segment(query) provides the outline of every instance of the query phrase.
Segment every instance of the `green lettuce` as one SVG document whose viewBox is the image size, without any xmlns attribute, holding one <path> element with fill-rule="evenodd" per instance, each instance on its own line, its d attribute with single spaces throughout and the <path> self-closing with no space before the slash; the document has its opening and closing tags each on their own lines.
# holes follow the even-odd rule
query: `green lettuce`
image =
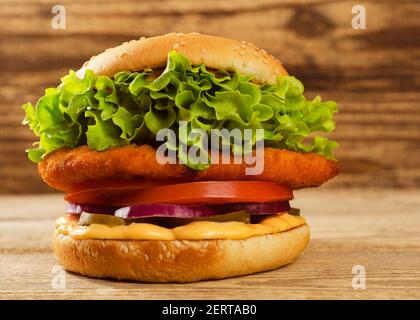
<svg viewBox="0 0 420 320">
<path fill-rule="evenodd" d="M 339 144 L 315 133 L 329 133 L 335 129 L 333 114 L 337 112 L 337 104 L 332 101 L 322 102 L 320 96 L 308 101 L 304 96 L 304 88 L 301 82 L 292 76 L 279 76 L 275 84 L 258 85 L 252 82 L 252 77 L 246 77 L 236 72 L 228 72 L 223 70 L 209 71 L 204 65 L 192 66 L 188 59 L 175 51 L 168 53 L 168 62 L 166 68 L 158 78 L 152 76 L 153 70 L 148 69 L 138 72 L 119 72 L 114 77 L 100 76 L 87 69 L 83 79 L 78 78 L 73 71 L 61 79 L 61 84 L 56 88 L 47 89 L 44 96 L 40 98 L 35 107 L 29 103 L 22 105 L 26 115 L 24 122 L 40 140 L 34 144 L 34 148 L 27 150 L 29 159 L 39 163 L 48 153 L 64 147 L 73 148 L 82 145 L 88 145 L 91 149 L 101 151 L 109 148 L 133 144 L 156 144 L 156 135 L 159 130 L 169 128 L 178 133 L 178 121 L 185 121 L 188 130 L 201 129 L 210 133 L 210 129 L 263 129 L 265 145 L 301 152 L 314 152 L 333 160 L 333 149 Z M 193 164 L 185 160 L 186 165 L 195 170 L 202 170 L 208 167 L 201 164 Z M 194 145 L 200 149 L 204 148 L 200 139 L 184 142 L 189 146 Z M 181 149 L 171 146 L 177 150 L 179 159 L 187 158 Z M 254 146 L 256 139 L 250 142 Z"/>
</svg>

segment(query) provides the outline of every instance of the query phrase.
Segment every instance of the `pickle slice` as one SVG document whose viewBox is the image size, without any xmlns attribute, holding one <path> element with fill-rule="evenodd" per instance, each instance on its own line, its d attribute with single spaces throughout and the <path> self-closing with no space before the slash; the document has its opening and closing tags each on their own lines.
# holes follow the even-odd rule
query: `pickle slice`
<svg viewBox="0 0 420 320">
<path fill-rule="evenodd" d="M 211 216 L 199 219 L 202 221 L 206 221 L 223 222 L 235 221 L 247 223 L 250 223 L 250 214 L 245 211 L 235 211 L 237 212 L 233 212 L 225 214 Z"/>
<path fill-rule="evenodd" d="M 116 217 L 112 215 L 99 214 L 87 213 L 83 212 L 80 217 L 79 221 L 79 225 L 85 226 L 93 224 L 102 224 L 112 226 L 129 224 L 134 222 L 139 223 L 147 223 L 160 224 L 157 222 L 162 222 L 166 222 L 172 226 L 184 225 L 196 221 L 204 221 L 223 222 L 238 221 L 236 222 L 251 223 L 250 214 L 245 211 L 238 211 L 225 214 L 217 215 L 206 217 L 193 219 L 169 218 L 160 218 L 159 221 L 155 218 L 151 219 L 146 218 L 129 220 L 125 220 L 119 217 Z"/>
<path fill-rule="evenodd" d="M 139 219 L 126 220 L 126 223 L 149 223 L 161 226 L 168 228 L 172 228 L 188 224 L 194 222 L 201 221 L 224 222 L 235 221 L 247 223 L 250 223 L 250 214 L 243 211 L 239 211 L 230 213 L 199 218 L 177 218 L 159 217 L 137 218 Z"/>
<path fill-rule="evenodd" d="M 87 213 L 83 212 L 80 217 L 79 221 L 79 225 L 86 226 L 86 225 L 97 224 L 102 224 L 112 226 L 120 225 L 124 225 L 125 223 L 124 219 L 111 215 Z"/>
<path fill-rule="evenodd" d="M 300 216 L 300 209 L 296 208 L 290 208 L 289 212 L 287 213 L 291 214 L 289 215 Z"/>
</svg>

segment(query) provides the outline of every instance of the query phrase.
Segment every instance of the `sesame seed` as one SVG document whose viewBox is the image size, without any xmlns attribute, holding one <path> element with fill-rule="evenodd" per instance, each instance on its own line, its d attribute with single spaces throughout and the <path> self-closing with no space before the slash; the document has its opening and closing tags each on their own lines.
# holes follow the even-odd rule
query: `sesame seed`
<svg viewBox="0 0 420 320">
<path fill-rule="evenodd" d="M 143 36 L 139 38 L 141 39 L 139 40 L 142 40 L 147 39 L 145 38 L 147 37 Z"/>
<path fill-rule="evenodd" d="M 206 241 L 202 243 L 202 248 L 205 249 L 208 247 L 208 242 Z"/>
<path fill-rule="evenodd" d="M 160 253 L 159 256 L 159 260 L 163 261 L 163 257 Z"/>
<path fill-rule="evenodd" d="M 174 243 L 173 243 L 176 248 L 180 249 L 182 245 L 180 241 L 174 241 Z"/>
<path fill-rule="evenodd" d="M 166 251 L 167 249 L 166 245 L 163 243 L 161 243 L 161 247 L 162 251 Z"/>
<path fill-rule="evenodd" d="M 234 50 L 238 50 L 240 47 L 241 46 L 238 45 L 234 46 Z"/>
<path fill-rule="evenodd" d="M 104 248 L 106 247 L 105 241 L 101 241 L 101 247 Z"/>
<path fill-rule="evenodd" d="M 176 33 L 176 36 L 182 36 L 184 34 L 182 33 Z"/>
<path fill-rule="evenodd" d="M 128 254 L 129 249 L 125 245 L 121 245 L 121 248 L 120 249 L 122 253 L 127 254 Z"/>
<path fill-rule="evenodd" d="M 151 261 L 150 260 L 150 258 L 149 257 L 145 252 L 144 257 L 147 262 Z"/>
<path fill-rule="evenodd" d="M 172 257 L 171 256 L 171 252 L 170 251 L 166 251 L 166 258 Z"/>
<path fill-rule="evenodd" d="M 259 56 L 258 52 L 254 52 L 254 56 L 257 57 Z"/>
<path fill-rule="evenodd" d="M 175 260 L 175 253 L 172 253 L 172 259 Z"/>
<path fill-rule="evenodd" d="M 221 250 L 225 249 L 224 248 L 223 242 L 219 240 L 216 242 L 217 247 Z"/>
<path fill-rule="evenodd" d="M 179 43 L 175 43 L 173 46 L 173 49 L 176 49 L 180 47 L 180 44 Z"/>
<path fill-rule="evenodd" d="M 180 44 L 180 45 L 184 47 L 186 45 L 185 41 L 181 41 Z"/>
<path fill-rule="evenodd" d="M 245 54 L 245 52 L 241 51 L 243 52 L 239 52 L 240 56 L 244 56 Z"/>
<path fill-rule="evenodd" d="M 247 47 L 244 43 L 243 45 L 242 43 L 241 48 L 245 49 Z"/>
<path fill-rule="evenodd" d="M 245 41 L 240 42 L 243 44 L 247 44 L 247 42 Z"/>
</svg>

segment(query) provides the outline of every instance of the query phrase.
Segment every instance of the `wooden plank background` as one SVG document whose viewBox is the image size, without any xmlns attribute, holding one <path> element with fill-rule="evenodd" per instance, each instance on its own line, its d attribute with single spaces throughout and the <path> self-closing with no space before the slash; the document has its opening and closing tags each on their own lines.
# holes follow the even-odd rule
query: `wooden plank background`
<svg viewBox="0 0 420 320">
<path fill-rule="evenodd" d="M 76 69 L 91 56 L 128 40 L 171 32 L 187 32 L 194 31 L 225 36 L 251 42 L 265 49 L 280 59 L 291 73 L 303 81 L 309 97 L 319 94 L 325 99 L 333 99 L 339 102 L 341 112 L 337 117 L 338 129 L 332 136 L 342 144 L 337 153 L 343 174 L 326 187 L 420 187 L 420 20 L 420 1 L 360 1 L 367 9 L 367 30 L 352 30 L 351 25 L 353 1 L 288 0 L 182 1 L 84 1 L 80 0 L 62 1 L 67 13 L 67 29 L 54 31 L 51 27 L 51 8 L 57 1 L 1 0 L 0 5 L 0 98 L 0 193 L 51 192 L 39 179 L 35 165 L 29 162 L 23 150 L 35 140 L 30 131 L 20 125 L 23 115 L 20 105 L 28 101 L 35 102 L 47 86 L 55 86 L 68 69 Z"/>
</svg>

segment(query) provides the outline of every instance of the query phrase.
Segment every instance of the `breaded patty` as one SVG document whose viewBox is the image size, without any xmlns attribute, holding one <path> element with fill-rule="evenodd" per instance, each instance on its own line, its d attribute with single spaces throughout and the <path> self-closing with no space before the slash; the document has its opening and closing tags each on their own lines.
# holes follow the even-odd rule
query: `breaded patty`
<svg viewBox="0 0 420 320">
<path fill-rule="evenodd" d="M 332 178 L 339 173 L 337 162 L 313 153 L 301 153 L 280 149 L 264 148 L 264 172 L 259 175 L 245 175 L 245 169 L 250 166 L 243 164 L 213 164 L 206 171 L 194 171 L 181 164 L 168 164 L 162 165 L 157 162 L 155 149 L 148 145 L 128 146 L 108 149 L 102 152 L 91 150 L 86 146 L 82 146 L 72 149 L 64 148 L 49 154 L 38 166 L 39 173 L 45 182 L 53 188 L 67 192 L 76 184 L 87 180 L 107 178 L 142 178 L 163 180 L 172 179 L 187 179 L 192 181 L 201 180 L 252 180 L 276 182 L 288 186 L 293 189 L 318 186 Z"/>
</svg>

